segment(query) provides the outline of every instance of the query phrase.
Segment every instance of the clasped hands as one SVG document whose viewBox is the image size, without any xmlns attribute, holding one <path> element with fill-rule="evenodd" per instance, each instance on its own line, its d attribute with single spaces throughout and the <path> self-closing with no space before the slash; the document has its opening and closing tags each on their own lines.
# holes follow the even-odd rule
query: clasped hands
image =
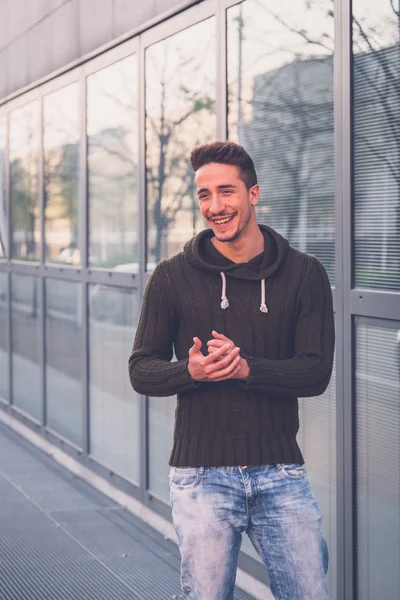
<svg viewBox="0 0 400 600">
<path fill-rule="evenodd" d="M 191 376 L 194 380 L 200 381 L 217 382 L 232 379 L 248 379 L 249 367 L 247 361 L 240 356 L 240 348 L 236 347 L 233 341 L 223 335 L 213 331 L 213 338 L 207 342 L 208 351 L 208 355 L 204 356 L 201 351 L 202 343 L 200 339 L 196 337 L 193 338 L 194 344 L 189 351 L 189 358 L 188 369 Z"/>
</svg>

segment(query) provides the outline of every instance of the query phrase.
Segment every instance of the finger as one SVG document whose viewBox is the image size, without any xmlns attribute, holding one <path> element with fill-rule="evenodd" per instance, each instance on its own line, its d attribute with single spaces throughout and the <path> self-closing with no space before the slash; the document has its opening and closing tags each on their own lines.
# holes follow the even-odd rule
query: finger
<svg viewBox="0 0 400 600">
<path fill-rule="evenodd" d="M 240 350 L 235 347 L 229 350 L 226 350 L 222 356 L 219 356 L 219 349 L 209 354 L 212 358 L 211 366 L 207 365 L 208 372 L 213 372 L 216 370 L 221 369 L 229 365 L 232 361 L 238 354 Z"/>
<path fill-rule="evenodd" d="M 208 380 L 213 380 L 223 378 L 227 378 L 233 374 L 237 369 L 237 368 L 242 357 L 238 356 L 232 361 L 233 362 L 226 367 L 208 375 Z"/>
<path fill-rule="evenodd" d="M 208 348 L 208 352 L 214 352 L 218 349 L 225 345 L 223 342 L 219 341 L 218 340 L 215 344 L 213 343 L 208 342 L 207 347 Z M 235 345 L 231 344 L 229 346 L 229 350 L 233 349 Z"/>
<path fill-rule="evenodd" d="M 228 343 L 233 347 L 234 345 L 232 341 L 226 342 L 225 340 L 221 340 L 213 339 L 207 342 L 207 346 L 215 346 L 220 347 Z"/>
<path fill-rule="evenodd" d="M 234 377 L 240 370 L 240 364 L 238 364 L 238 365 L 234 371 L 234 372 L 229 375 L 230 376 L 219 377 L 212 380 L 214 382 L 225 381 Z"/>
<path fill-rule="evenodd" d="M 207 364 L 204 368 L 204 370 L 207 375 L 208 376 L 214 373 L 217 373 L 222 370 L 229 367 L 232 363 L 232 362 L 236 360 L 239 355 L 240 350 L 239 348 L 235 348 L 223 357 L 215 361 L 213 360 L 211 364 Z M 209 357 L 214 358 L 218 351 L 216 353 L 212 353 Z"/>
<path fill-rule="evenodd" d="M 200 352 L 202 345 L 202 343 L 200 339 L 196 337 L 194 337 L 193 340 L 194 344 L 193 345 L 189 350 L 189 356 L 191 356 L 196 353 Z"/>
<path fill-rule="evenodd" d="M 218 351 L 218 346 L 209 346 L 208 348 L 208 352 L 209 354 L 213 354 L 217 349 Z"/>
<path fill-rule="evenodd" d="M 224 340 L 225 341 L 231 342 L 231 340 L 227 337 L 224 335 L 219 333 L 214 330 L 213 329 L 212 334 L 216 339 Z"/>
<path fill-rule="evenodd" d="M 204 360 L 204 365 L 206 366 L 213 363 L 213 362 L 221 357 L 226 353 L 229 348 L 229 344 L 226 344 L 221 347 L 217 349 L 212 353 L 207 356 Z"/>
</svg>

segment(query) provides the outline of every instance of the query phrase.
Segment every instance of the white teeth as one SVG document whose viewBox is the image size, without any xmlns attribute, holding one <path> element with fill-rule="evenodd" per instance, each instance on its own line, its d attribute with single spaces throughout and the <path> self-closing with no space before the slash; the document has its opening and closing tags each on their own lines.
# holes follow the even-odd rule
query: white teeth
<svg viewBox="0 0 400 600">
<path fill-rule="evenodd" d="M 214 222 L 217 224 L 223 224 L 229 221 L 232 217 L 228 217 L 228 218 L 221 220 L 215 220 Z"/>
</svg>

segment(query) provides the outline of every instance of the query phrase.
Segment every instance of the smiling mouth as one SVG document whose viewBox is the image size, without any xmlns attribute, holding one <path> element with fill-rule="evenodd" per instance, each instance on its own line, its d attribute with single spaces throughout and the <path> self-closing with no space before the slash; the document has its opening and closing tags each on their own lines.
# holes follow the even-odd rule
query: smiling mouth
<svg viewBox="0 0 400 600">
<path fill-rule="evenodd" d="M 226 224 L 231 221 L 234 217 L 236 215 L 232 215 L 228 217 L 219 218 L 221 219 L 215 219 L 211 222 L 217 225 L 222 225 Z"/>
</svg>

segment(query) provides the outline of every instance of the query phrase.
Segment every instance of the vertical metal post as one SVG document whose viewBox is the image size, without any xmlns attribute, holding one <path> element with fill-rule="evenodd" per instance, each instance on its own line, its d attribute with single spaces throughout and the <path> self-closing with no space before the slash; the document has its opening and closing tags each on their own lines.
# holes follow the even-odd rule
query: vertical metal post
<svg viewBox="0 0 400 600">
<path fill-rule="evenodd" d="M 239 4 L 239 10 L 238 33 L 239 34 L 238 38 L 238 120 L 237 125 L 238 139 L 239 143 L 243 143 L 242 136 L 243 121 L 242 106 L 243 82 L 242 72 L 243 73 L 242 65 L 243 59 L 243 4 Z"/>
<path fill-rule="evenodd" d="M 343 78 L 343 134 L 342 138 L 343 190 L 343 219 L 342 223 L 343 235 L 343 335 L 344 355 L 343 386 L 344 404 L 343 408 L 344 424 L 344 524 L 345 542 L 344 546 L 345 568 L 345 579 L 344 600 L 353 600 L 356 595 L 356 566 L 357 562 L 356 549 L 356 451 L 355 418 L 356 406 L 354 381 L 356 364 L 355 355 L 353 318 L 351 308 L 351 292 L 353 285 L 353 266 L 354 262 L 353 241 L 353 220 L 354 216 L 353 203 L 353 98 L 352 88 L 353 84 L 352 25 L 352 0 L 344 0 L 344 6 L 342 25 L 343 36 L 342 43 L 343 60 L 342 64 Z"/>
<path fill-rule="evenodd" d="M 46 382 L 46 281 L 44 276 L 40 274 L 40 269 L 37 269 L 34 285 L 38 287 L 39 323 L 40 327 L 39 342 L 41 381 L 41 397 L 42 401 L 41 414 L 41 425 L 43 430 L 47 422 L 47 405 Z M 40 225 L 40 264 L 44 265 L 46 261 L 45 217 L 45 192 L 44 188 L 45 182 L 45 167 L 44 163 L 45 159 L 44 148 L 44 97 L 40 91 L 40 95 L 38 100 L 39 106 L 39 156 L 38 185 Z"/>
<path fill-rule="evenodd" d="M 7 112 L 7 123 L 6 146 L 7 149 L 6 154 L 6 192 L 8 216 L 7 231 L 8 236 L 7 245 L 7 250 L 8 262 L 11 266 L 12 252 L 12 197 L 11 190 L 12 186 L 11 167 L 10 153 L 11 143 L 10 139 L 11 119 L 11 114 Z"/>
<path fill-rule="evenodd" d="M 9 395 L 8 399 L 11 406 L 13 397 L 12 389 L 13 391 L 12 380 L 13 380 L 12 369 L 13 364 L 12 357 L 12 286 L 11 265 L 12 233 L 11 210 L 11 172 L 10 149 L 10 120 L 9 113 L 7 113 L 6 120 L 6 147 L 5 180 L 6 186 L 5 191 L 6 195 L 7 227 L 7 243 L 6 247 L 8 268 L 7 276 L 8 294 L 8 391 Z"/>
<path fill-rule="evenodd" d="M 222 141 L 226 140 L 228 135 L 227 118 L 227 33 L 226 10 L 221 1 L 217 0 L 215 9 L 217 34 L 216 41 L 216 58 L 217 62 L 216 81 L 216 102 L 217 124 L 217 138 Z"/>
<path fill-rule="evenodd" d="M 337 358 L 337 571 L 337 597 L 346 600 L 354 600 L 354 569 L 355 563 L 354 512 L 354 421 L 353 374 L 355 366 L 353 352 L 352 321 L 350 298 L 352 282 L 352 113 L 352 25 L 351 0 L 336 0 L 335 9 L 335 162 L 336 216 L 336 292 Z"/>
<path fill-rule="evenodd" d="M 89 224 L 88 192 L 87 153 L 87 80 L 84 67 L 81 71 L 80 84 L 80 98 L 79 102 L 81 119 L 80 118 L 81 132 L 80 138 L 81 142 L 80 150 L 79 179 L 78 210 L 78 239 L 81 267 L 83 275 L 80 290 L 80 301 L 82 305 L 81 316 L 83 358 L 82 371 L 82 446 L 85 462 L 87 462 L 90 451 L 90 377 L 89 370 L 90 366 L 89 349 L 89 321 L 88 298 L 88 274 Z"/>
<path fill-rule="evenodd" d="M 145 281 L 145 274 L 147 263 L 147 252 L 146 225 L 147 221 L 146 200 L 146 106 L 145 79 L 145 49 L 143 44 L 142 37 L 139 37 L 139 44 L 137 62 L 138 67 L 137 78 L 137 89 L 138 109 L 137 113 L 139 137 L 138 160 L 137 179 L 138 227 L 138 289 L 137 291 L 140 301 L 143 296 Z M 148 398 L 141 395 L 140 404 L 140 497 L 143 503 L 147 503 L 147 491 L 149 484 L 148 443 Z"/>
</svg>

